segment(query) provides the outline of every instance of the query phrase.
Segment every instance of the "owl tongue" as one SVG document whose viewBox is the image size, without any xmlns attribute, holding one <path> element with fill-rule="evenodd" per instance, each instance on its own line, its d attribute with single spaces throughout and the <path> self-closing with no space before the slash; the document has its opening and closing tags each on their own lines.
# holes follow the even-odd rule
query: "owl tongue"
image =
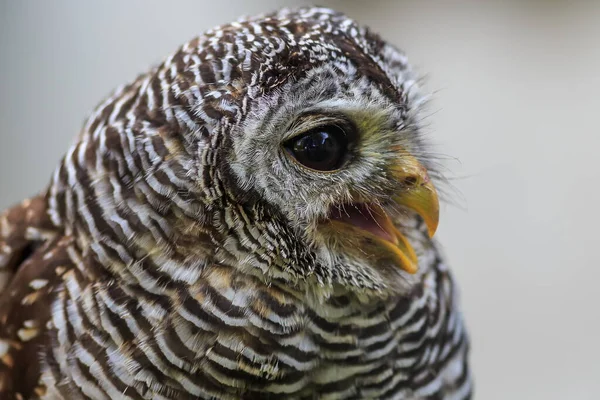
<svg viewBox="0 0 600 400">
<path fill-rule="evenodd" d="M 396 244 L 398 240 L 394 234 L 395 229 L 390 219 L 381 207 L 372 204 L 359 203 L 355 204 L 347 204 L 340 206 L 333 207 L 329 219 L 350 224 L 379 237 L 389 242 Z"/>
</svg>

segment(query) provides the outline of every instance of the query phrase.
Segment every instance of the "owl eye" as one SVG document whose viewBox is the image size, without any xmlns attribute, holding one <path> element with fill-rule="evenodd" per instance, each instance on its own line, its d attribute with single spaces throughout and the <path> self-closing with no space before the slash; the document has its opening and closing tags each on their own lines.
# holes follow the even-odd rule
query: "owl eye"
<svg viewBox="0 0 600 400">
<path fill-rule="evenodd" d="M 317 128 L 294 138 L 285 143 L 284 146 L 287 150 L 299 163 L 308 168 L 320 171 L 332 171 L 341 167 L 348 149 L 348 141 L 347 136 L 343 129 L 337 126 L 332 125 Z"/>
</svg>

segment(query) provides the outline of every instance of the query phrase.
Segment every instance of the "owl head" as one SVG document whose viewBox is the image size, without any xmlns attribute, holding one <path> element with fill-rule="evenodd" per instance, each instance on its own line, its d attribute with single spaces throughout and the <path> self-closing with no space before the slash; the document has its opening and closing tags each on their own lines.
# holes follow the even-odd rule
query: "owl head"
<svg viewBox="0 0 600 400">
<path fill-rule="evenodd" d="M 243 207 L 245 215 L 237 214 L 237 222 L 228 247 L 232 253 L 238 253 L 241 242 L 246 250 L 238 254 L 245 258 L 254 247 L 259 249 L 247 267 L 260 269 L 263 274 L 279 279 L 288 279 L 367 290 L 384 290 L 408 282 L 417 269 L 417 257 L 403 230 L 415 229 L 414 225 L 402 226 L 407 216 L 418 214 L 424 221 L 431 236 L 435 232 L 438 221 L 438 199 L 424 163 L 418 159 L 425 153 L 415 121 L 415 112 L 419 102 L 415 81 L 402 54 L 376 36 L 341 14 L 322 8 L 306 8 L 294 11 L 287 10 L 220 28 L 214 34 L 225 54 L 217 52 L 220 63 L 213 71 L 216 80 L 226 83 L 218 106 L 224 108 L 233 107 L 224 100 L 227 96 L 242 96 L 241 106 L 227 122 L 226 138 L 221 147 L 221 171 L 236 208 Z M 236 61 L 224 68 L 221 60 L 229 56 Z M 232 77 L 231 69 L 238 67 L 242 77 Z M 242 92 L 231 94 L 226 87 L 235 87 Z M 251 72 L 245 81 L 243 75 L 245 70 Z"/>
<path fill-rule="evenodd" d="M 328 9 L 308 7 L 243 19 L 236 23 L 220 26 L 185 44 L 156 69 L 114 95 L 109 111 L 102 105 L 88 123 L 81 142 L 99 142 L 103 148 L 100 158 L 109 159 L 126 146 L 141 162 L 104 162 L 104 168 L 112 172 L 125 188 L 137 194 L 126 201 L 139 202 L 138 214 L 148 208 L 169 223 L 156 223 L 164 234 L 160 241 L 149 231 L 138 235 L 134 245 L 151 252 L 163 270 L 176 271 L 162 256 L 183 253 L 187 270 L 194 264 L 199 272 L 206 263 L 225 263 L 264 280 L 327 293 L 340 290 L 371 295 L 386 295 L 408 289 L 418 266 L 414 243 L 435 232 L 438 222 L 438 197 L 428 173 L 427 154 L 416 119 L 422 102 L 415 79 L 402 53 L 346 16 Z M 117 209 L 124 200 L 116 198 L 110 179 L 98 202 Z M 128 177 L 127 167 L 142 170 Z M 159 192 L 154 202 L 145 192 Z M 77 159 L 77 149 L 69 157 Z"/>
</svg>

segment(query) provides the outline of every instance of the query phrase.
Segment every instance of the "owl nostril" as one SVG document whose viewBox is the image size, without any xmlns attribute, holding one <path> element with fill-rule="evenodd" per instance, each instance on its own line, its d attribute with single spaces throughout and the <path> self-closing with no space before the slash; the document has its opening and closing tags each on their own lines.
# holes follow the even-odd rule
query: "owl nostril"
<svg viewBox="0 0 600 400">
<path fill-rule="evenodd" d="M 416 177 L 408 176 L 410 177 L 406 177 L 403 181 L 404 185 L 409 186 L 415 186 L 417 183 L 417 179 Z"/>
</svg>

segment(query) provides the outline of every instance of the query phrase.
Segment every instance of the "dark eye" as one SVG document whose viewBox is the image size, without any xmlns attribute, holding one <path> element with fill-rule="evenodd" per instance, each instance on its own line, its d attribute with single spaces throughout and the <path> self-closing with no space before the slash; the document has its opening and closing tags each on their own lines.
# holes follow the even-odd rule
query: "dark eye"
<svg viewBox="0 0 600 400">
<path fill-rule="evenodd" d="M 331 171 L 340 168 L 344 161 L 348 148 L 348 140 L 344 131 L 339 127 L 331 125 L 318 128 L 310 131 L 300 136 L 294 138 L 285 143 L 285 147 L 294 158 L 301 164 L 312 169 L 322 171 Z"/>
</svg>

